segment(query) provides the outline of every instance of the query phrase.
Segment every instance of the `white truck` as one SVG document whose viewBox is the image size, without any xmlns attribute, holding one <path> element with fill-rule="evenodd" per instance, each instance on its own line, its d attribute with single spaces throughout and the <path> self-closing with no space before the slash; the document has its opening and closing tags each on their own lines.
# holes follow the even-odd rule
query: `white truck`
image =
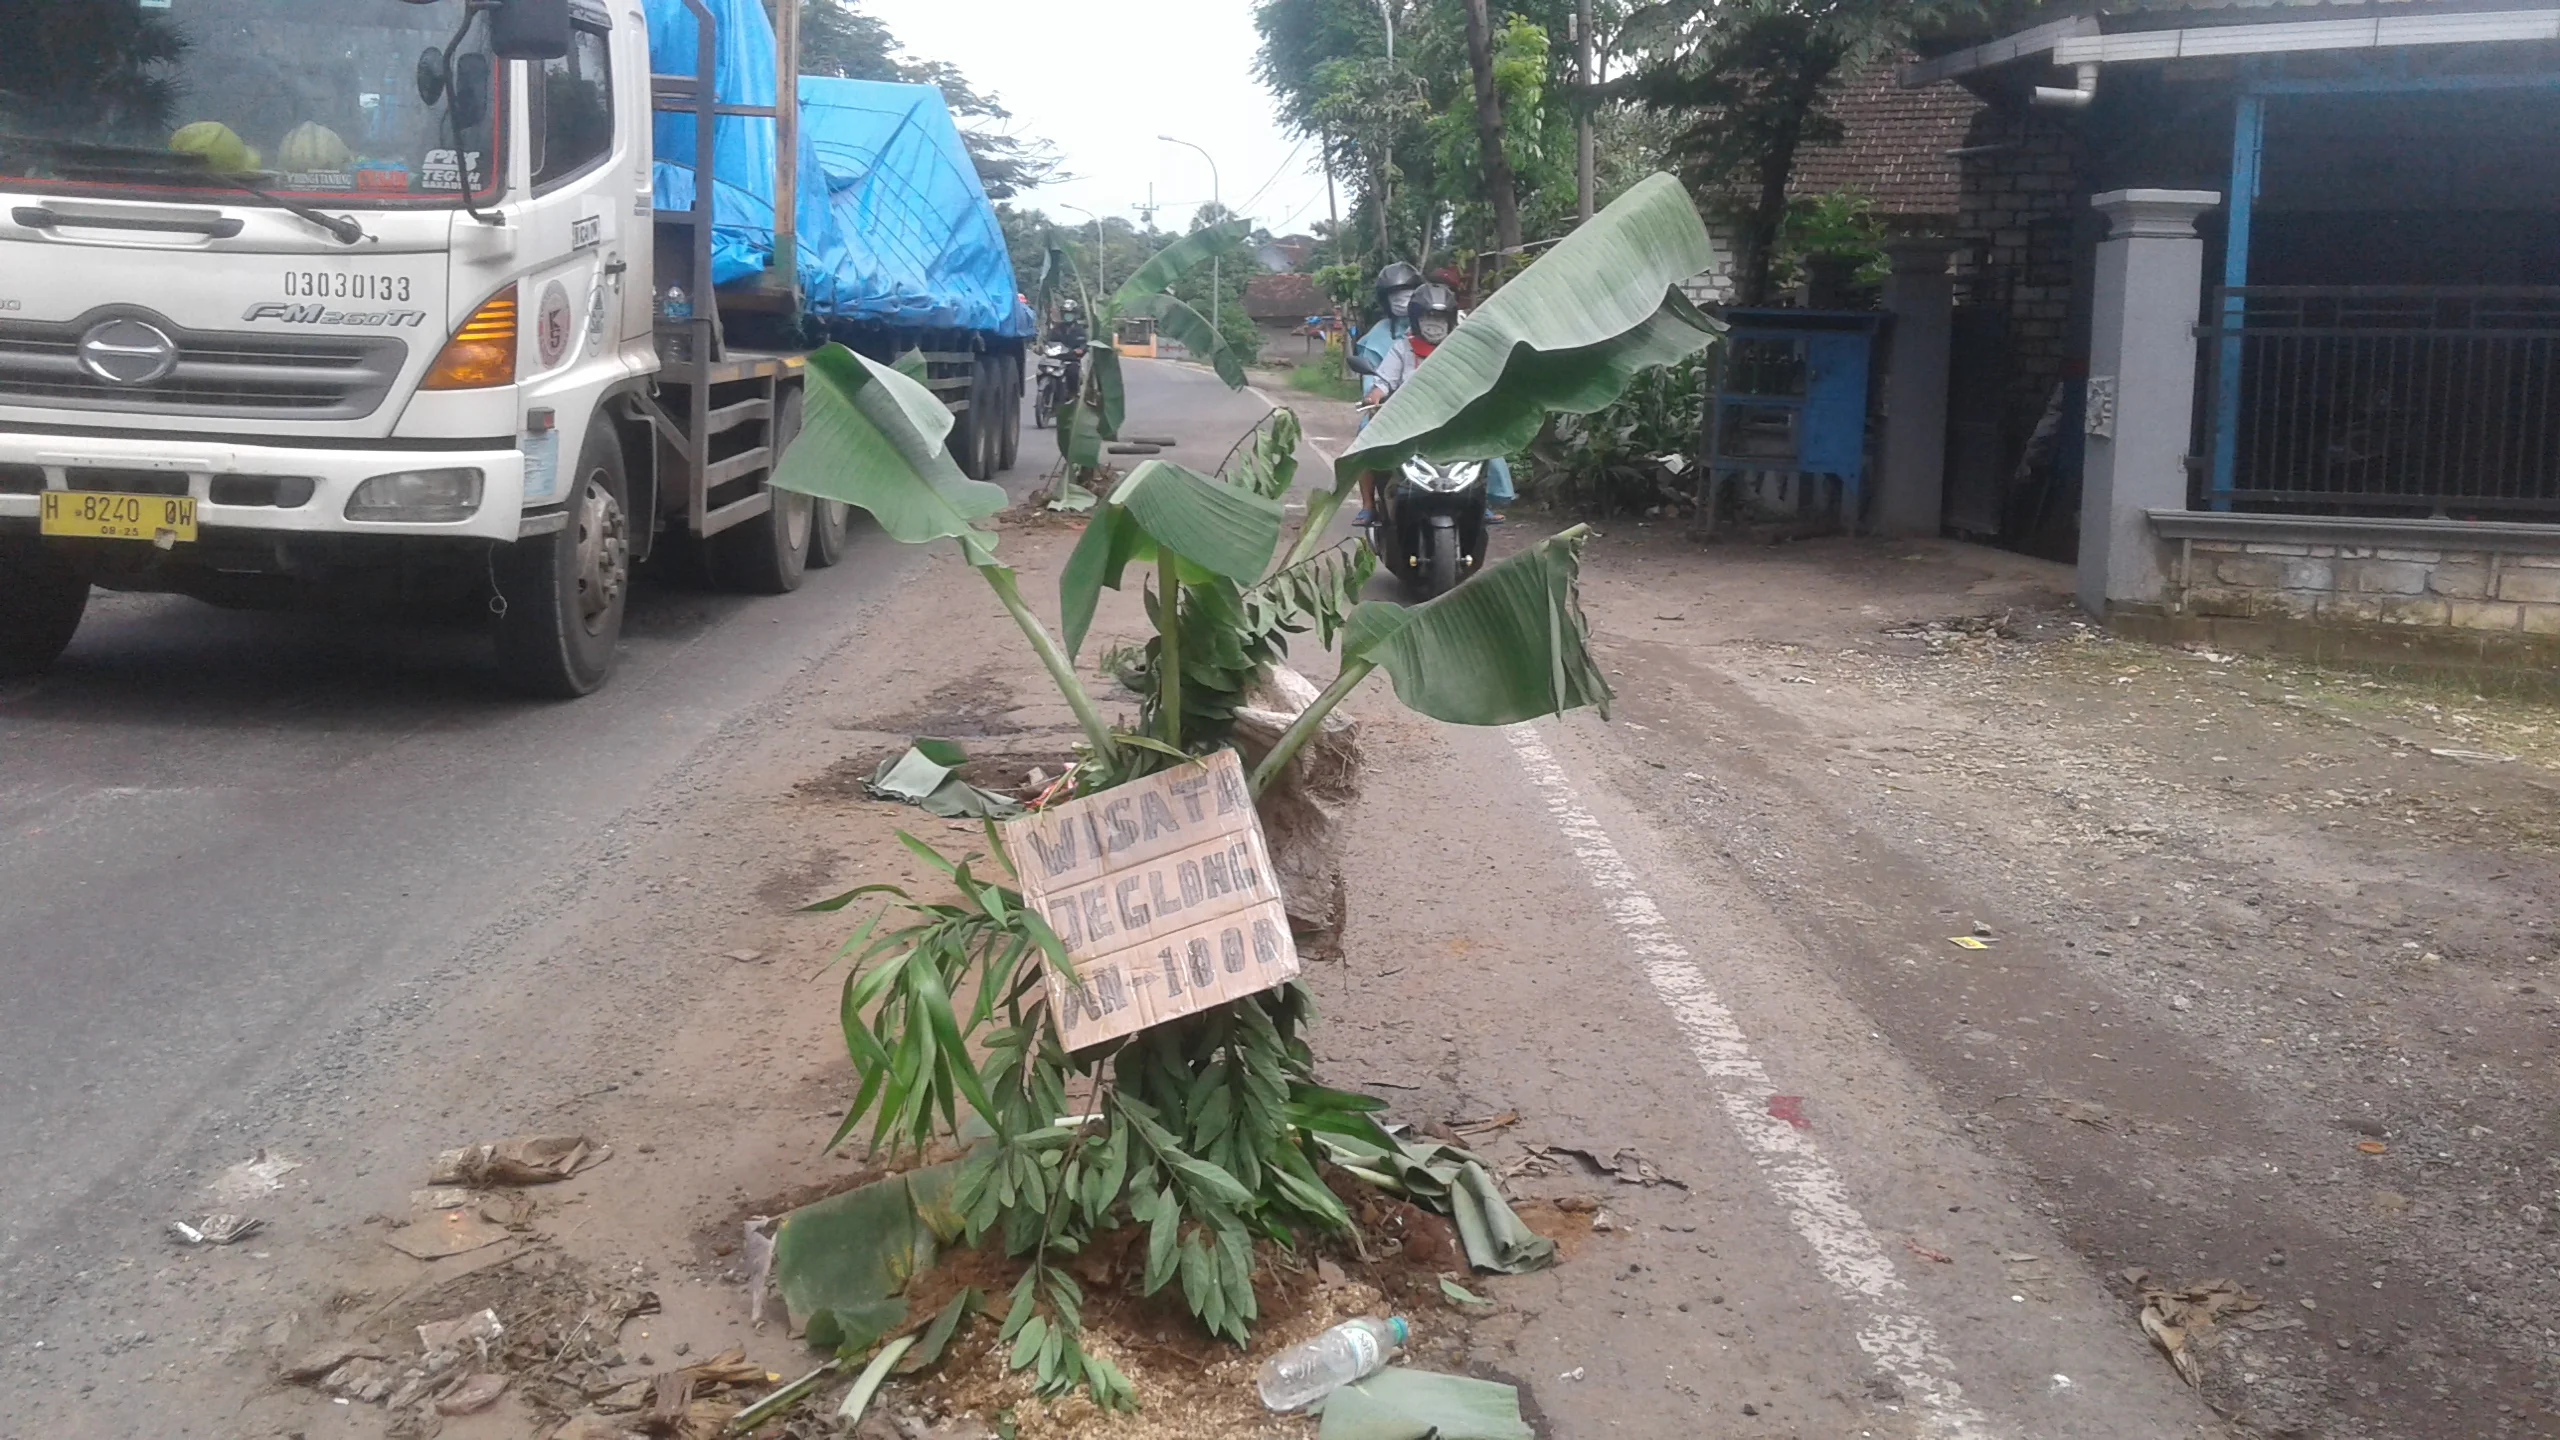
<svg viewBox="0 0 2560 1440">
<path fill-rule="evenodd" d="M 979 476 L 1013 460 L 1027 323 L 965 325 L 929 308 L 909 320 L 808 294 L 799 107 L 794 5 L 783 5 L 778 35 L 747 0 L 0 0 L 0 676 L 45 668 L 70 644 L 93 586 L 183 593 L 221 604 L 287 604 L 320 595 L 400 610 L 486 608 L 503 674 L 519 690 L 561 698 L 592 692 L 611 672 L 634 565 L 658 551 L 689 550 L 720 584 L 778 594 L 842 552 L 847 515 L 767 483 L 798 425 L 801 352 L 829 337 L 882 356 L 922 350 L 934 386 L 957 412 L 954 451 Z M 714 232 L 767 244 L 768 274 L 721 279 Z M 737 153 L 740 124 L 760 124 L 771 174 L 722 173 Z M 679 205 L 652 139 L 686 138 Z M 652 75 L 652 25 L 664 68 L 670 46 L 691 58 L 691 76 Z M 766 77 L 766 104 L 735 101 L 740 63 Z"/>
</svg>

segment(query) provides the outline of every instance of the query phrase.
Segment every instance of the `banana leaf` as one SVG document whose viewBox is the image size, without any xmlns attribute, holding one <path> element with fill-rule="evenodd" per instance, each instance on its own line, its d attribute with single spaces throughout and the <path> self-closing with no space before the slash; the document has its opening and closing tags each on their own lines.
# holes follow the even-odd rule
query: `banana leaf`
<svg viewBox="0 0 2560 1440">
<path fill-rule="evenodd" d="M 1455 589 L 1413 608 L 1374 600 L 1355 609 L 1342 639 L 1342 655 L 1387 670 L 1399 700 L 1410 709 L 1450 723 L 1501 726 L 1595 704 L 1605 718 L 1612 691 L 1588 650 L 1588 626 L 1578 596 L 1579 556 L 1588 531 L 1577 527 L 1538 543 L 1495 564 Z"/>
<path fill-rule="evenodd" d="M 964 1226 L 949 1206 L 959 1162 L 950 1162 L 882 1180 L 796 1210 L 783 1218 L 775 1238 L 774 1277 L 794 1326 L 805 1326 L 809 1343 L 824 1348 L 863 1349 L 905 1322 L 907 1282 L 936 1263 L 941 1245 L 957 1240 Z"/>
<path fill-rule="evenodd" d="M 1089 629 L 1102 587 L 1118 588 L 1128 564 L 1152 559 L 1160 547 L 1168 549 L 1202 580 L 1217 575 L 1246 586 L 1260 579 L 1278 545 L 1283 517 L 1278 501 L 1164 461 L 1148 460 L 1136 467 L 1093 514 L 1060 577 L 1062 639 L 1068 655 L 1076 654 Z"/>
<path fill-rule="evenodd" d="M 1221 477 L 1231 484 L 1276 500 L 1285 499 L 1297 472 L 1302 427 L 1293 410 L 1276 407 L 1239 446 L 1222 468 Z"/>
<path fill-rule="evenodd" d="M 1160 332 L 1182 343 L 1193 357 L 1207 360 L 1230 390 L 1242 388 L 1247 381 L 1242 362 L 1209 320 L 1181 299 L 1169 294 L 1159 294 L 1134 300 L 1123 314 L 1156 319 Z"/>
<path fill-rule="evenodd" d="M 1691 199 L 1676 179 L 1659 173 L 1641 182 L 1494 294 L 1419 366 L 1336 463 L 1337 497 L 1364 471 L 1387 471 L 1416 453 L 1438 460 L 1480 459 L 1513 453 L 1528 444 L 1549 412 L 1588 413 L 1612 402 L 1639 371 L 1679 360 L 1711 343 L 1723 327 L 1697 309 L 1677 287 L 1713 265 L 1716 254 Z"/>
<path fill-rule="evenodd" d="M 906 544 L 947 538 L 960 540 L 973 565 L 992 565 L 997 537 L 973 523 L 1004 509 L 1009 501 L 1001 486 L 967 479 L 943 445 L 954 418 L 933 393 L 898 370 L 831 343 L 807 358 L 804 428 L 776 471 L 774 487 L 852 504 L 871 514 L 888 535 Z"/>
<path fill-rule="evenodd" d="M 1316 1440 L 1534 1440 L 1535 1433 L 1522 1419 L 1516 1387 L 1491 1381 L 1396 1367 L 1337 1390 L 1323 1401 L 1323 1420 Z"/>
<path fill-rule="evenodd" d="M 1248 221 L 1236 220 L 1194 231 L 1163 249 L 1138 268 L 1112 296 L 1108 308 L 1114 317 L 1131 312 L 1129 308 L 1140 300 L 1164 291 L 1195 268 L 1209 260 L 1216 251 L 1243 238 L 1248 233 Z"/>
</svg>

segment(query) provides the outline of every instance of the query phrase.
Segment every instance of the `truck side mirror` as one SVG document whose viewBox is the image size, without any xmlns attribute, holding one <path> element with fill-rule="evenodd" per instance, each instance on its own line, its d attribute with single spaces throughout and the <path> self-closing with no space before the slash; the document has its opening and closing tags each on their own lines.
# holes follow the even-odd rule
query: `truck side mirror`
<svg viewBox="0 0 2560 1440">
<path fill-rule="evenodd" d="M 498 57 L 505 60 L 545 61 L 563 58 L 569 53 L 572 33 L 569 0 L 501 0 L 489 13 L 490 45 Z"/>
</svg>

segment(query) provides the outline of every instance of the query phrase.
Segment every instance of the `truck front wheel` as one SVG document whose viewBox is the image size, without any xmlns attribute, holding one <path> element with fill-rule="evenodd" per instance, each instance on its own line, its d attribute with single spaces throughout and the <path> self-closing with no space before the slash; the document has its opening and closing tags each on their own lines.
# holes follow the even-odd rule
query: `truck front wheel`
<svg viewBox="0 0 2560 1440">
<path fill-rule="evenodd" d="M 1003 401 L 999 431 L 1000 441 L 998 468 L 1003 471 L 1012 471 L 1018 460 L 1024 378 L 1020 356 L 1001 356 L 996 363 L 1002 385 Z"/>
<path fill-rule="evenodd" d="M 513 689 L 541 698 L 573 699 L 599 689 L 613 670 L 630 582 L 628 487 L 621 447 L 610 424 L 591 424 L 579 458 L 578 477 L 562 530 L 502 547 L 491 564 L 503 606 L 496 626 L 500 669 Z"/>
<path fill-rule="evenodd" d="M 91 588 L 86 576 L 57 552 L 32 539 L 7 543 L 0 551 L 0 679 L 36 674 L 50 666 L 68 646 L 82 619 Z"/>
</svg>

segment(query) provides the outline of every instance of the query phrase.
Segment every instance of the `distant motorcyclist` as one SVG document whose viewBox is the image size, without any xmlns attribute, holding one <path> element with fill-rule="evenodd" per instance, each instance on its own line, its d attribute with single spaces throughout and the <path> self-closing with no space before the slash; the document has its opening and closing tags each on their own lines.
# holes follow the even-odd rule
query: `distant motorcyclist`
<svg viewBox="0 0 2560 1440">
<path fill-rule="evenodd" d="M 1051 326 L 1048 338 L 1051 342 L 1064 344 L 1072 350 L 1082 350 L 1087 344 L 1089 338 L 1078 300 L 1067 299 L 1062 302 L 1058 313 Z"/>
<path fill-rule="evenodd" d="M 1380 318 L 1357 342 L 1356 350 L 1374 365 L 1383 363 L 1390 348 L 1408 332 L 1408 312 L 1412 294 L 1423 285 L 1423 277 L 1416 266 L 1398 260 L 1382 268 L 1373 284 Z"/>
</svg>

